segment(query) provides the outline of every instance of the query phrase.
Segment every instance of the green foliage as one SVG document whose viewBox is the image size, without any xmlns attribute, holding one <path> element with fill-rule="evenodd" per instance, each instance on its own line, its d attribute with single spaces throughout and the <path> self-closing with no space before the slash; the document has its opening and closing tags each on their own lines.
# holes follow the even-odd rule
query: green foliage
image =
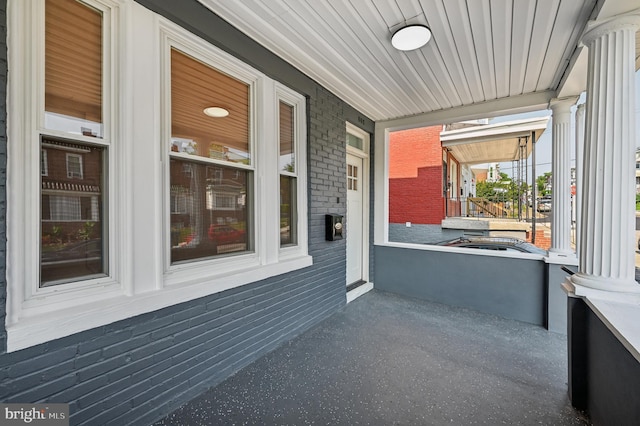
<svg viewBox="0 0 640 426">
<path fill-rule="evenodd" d="M 95 222 L 91 222 L 87 221 L 88 222 L 85 222 L 82 228 L 77 231 L 78 239 L 84 241 L 86 241 L 92 238 L 95 225 Z"/>
<path fill-rule="evenodd" d="M 51 233 L 51 237 L 54 242 L 61 243 L 62 241 L 62 228 L 61 226 L 53 225 Z"/>
<path fill-rule="evenodd" d="M 500 173 L 500 180 L 496 182 L 490 182 L 484 181 L 476 183 L 476 196 L 495 202 L 506 201 L 512 201 L 517 202 L 518 194 L 525 194 L 528 189 L 528 185 L 524 182 L 519 185 L 508 177 L 507 173 Z"/>
<path fill-rule="evenodd" d="M 541 175 L 536 178 L 536 188 L 539 196 L 543 196 L 550 195 L 551 191 L 547 190 L 547 188 L 551 183 L 552 176 L 551 172 L 547 172 Z"/>
</svg>

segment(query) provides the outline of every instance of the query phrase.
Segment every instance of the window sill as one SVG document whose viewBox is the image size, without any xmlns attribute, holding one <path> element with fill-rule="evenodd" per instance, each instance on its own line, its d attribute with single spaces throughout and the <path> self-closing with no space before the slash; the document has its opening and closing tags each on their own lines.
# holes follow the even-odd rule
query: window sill
<svg viewBox="0 0 640 426">
<path fill-rule="evenodd" d="M 312 256 L 305 255 L 268 265 L 257 265 L 241 271 L 229 272 L 221 276 L 209 277 L 200 274 L 198 279 L 190 279 L 179 285 L 175 283 L 160 290 L 129 296 L 122 295 L 106 298 L 101 298 L 97 301 L 20 319 L 17 323 L 7 326 L 7 352 L 12 352 L 125 319 L 234 288 L 264 279 L 311 266 L 313 262 Z M 198 273 L 192 270 L 191 274 L 194 278 Z"/>
</svg>

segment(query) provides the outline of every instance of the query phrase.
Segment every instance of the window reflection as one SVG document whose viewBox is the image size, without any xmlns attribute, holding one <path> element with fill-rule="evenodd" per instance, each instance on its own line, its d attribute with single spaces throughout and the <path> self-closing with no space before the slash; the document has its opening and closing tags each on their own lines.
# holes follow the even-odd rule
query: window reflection
<svg viewBox="0 0 640 426">
<path fill-rule="evenodd" d="M 171 179 L 170 197 L 171 219 L 171 263 L 175 262 L 205 258 L 214 256 L 251 250 L 250 226 L 248 222 L 249 209 L 251 172 L 218 165 L 212 165 L 172 159 L 170 167 Z"/>
<path fill-rule="evenodd" d="M 43 138 L 41 144 L 41 166 L 48 172 L 41 176 L 41 282 L 43 286 L 55 283 L 72 281 L 94 276 L 102 276 L 107 273 L 103 234 L 102 218 L 103 214 L 102 208 L 104 195 L 102 187 L 103 165 L 106 149 L 102 147 L 95 147 Z M 83 172 L 77 167 L 80 163 L 86 165 Z"/>
<path fill-rule="evenodd" d="M 281 246 L 288 245 L 292 245 L 297 243 L 297 229 L 296 216 L 295 214 L 297 210 L 296 189 L 296 177 L 281 175 L 280 178 L 280 242 Z"/>
</svg>

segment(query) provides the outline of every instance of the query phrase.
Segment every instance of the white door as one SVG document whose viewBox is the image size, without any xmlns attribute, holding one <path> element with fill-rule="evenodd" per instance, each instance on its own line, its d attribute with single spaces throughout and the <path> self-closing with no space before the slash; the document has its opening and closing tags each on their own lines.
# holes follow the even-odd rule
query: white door
<svg viewBox="0 0 640 426">
<path fill-rule="evenodd" d="M 347 252 L 346 267 L 346 280 L 347 286 L 363 279 L 363 244 L 364 224 L 363 193 L 364 189 L 363 180 L 363 159 L 353 155 L 347 154 L 347 197 L 346 232 L 346 248 Z"/>
</svg>

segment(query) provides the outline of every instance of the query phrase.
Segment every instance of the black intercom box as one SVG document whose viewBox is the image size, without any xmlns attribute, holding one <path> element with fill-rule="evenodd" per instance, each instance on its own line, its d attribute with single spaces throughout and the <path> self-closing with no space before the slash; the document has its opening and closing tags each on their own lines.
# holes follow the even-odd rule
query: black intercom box
<svg viewBox="0 0 640 426">
<path fill-rule="evenodd" d="M 326 214 L 325 219 L 326 217 L 326 240 L 331 241 L 343 239 L 343 216 L 335 214 Z"/>
</svg>

